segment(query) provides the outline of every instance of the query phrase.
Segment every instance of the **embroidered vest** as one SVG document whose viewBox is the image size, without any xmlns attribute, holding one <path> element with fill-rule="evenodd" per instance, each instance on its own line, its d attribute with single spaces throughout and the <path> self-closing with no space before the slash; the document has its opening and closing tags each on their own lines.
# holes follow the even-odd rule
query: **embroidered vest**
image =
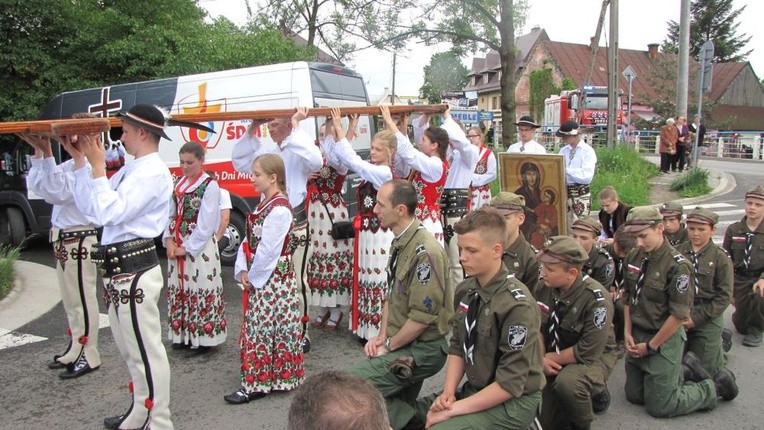
<svg viewBox="0 0 764 430">
<path fill-rule="evenodd" d="M 488 157 L 492 155 L 492 151 L 488 148 L 483 145 L 480 149 L 482 152 L 479 160 L 476 166 L 474 173 L 479 174 L 485 174 L 487 171 Z"/>
<path fill-rule="evenodd" d="M 345 181 L 346 176 L 339 173 L 332 167 L 326 164 L 324 160 L 324 164 L 318 173 L 318 177 L 308 182 L 308 191 L 310 201 L 320 201 L 326 204 L 334 207 L 338 207 L 342 201 L 342 187 Z"/>
<path fill-rule="evenodd" d="M 249 267 L 251 267 L 252 261 L 262 237 L 263 225 L 266 218 L 275 207 L 281 206 L 285 207 L 291 211 L 292 209 L 287 198 L 283 195 L 277 194 L 268 201 L 261 203 L 255 211 L 247 216 L 246 240 L 249 246 L 249 252 L 246 253 Z M 287 259 L 291 260 L 291 250 L 290 250 L 292 224 L 290 228 L 290 232 L 286 235 L 279 259 Z"/>
<path fill-rule="evenodd" d="M 194 190 L 180 195 L 173 193 L 173 197 L 175 201 L 177 212 L 175 216 L 170 223 L 170 231 L 177 234 L 181 237 L 186 237 L 190 235 L 195 228 L 198 217 L 201 207 L 202 199 L 207 187 L 214 178 L 208 177 Z M 180 181 L 180 178 L 175 185 Z"/>
<path fill-rule="evenodd" d="M 448 173 L 449 165 L 447 161 L 443 161 L 443 169 L 442 176 L 435 182 L 428 182 L 423 179 L 421 172 L 417 171 L 412 172 L 411 178 L 411 182 L 418 194 L 418 201 L 415 212 L 415 216 L 421 221 L 429 218 L 433 221 L 437 221 L 441 219 L 440 200 Z"/>
</svg>

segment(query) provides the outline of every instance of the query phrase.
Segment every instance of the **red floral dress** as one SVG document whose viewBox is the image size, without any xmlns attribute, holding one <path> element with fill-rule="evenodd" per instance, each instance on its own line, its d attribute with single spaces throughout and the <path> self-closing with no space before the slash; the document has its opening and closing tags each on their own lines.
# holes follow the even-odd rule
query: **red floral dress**
<svg viewBox="0 0 764 430">
<path fill-rule="evenodd" d="M 220 259 L 216 242 L 210 237 L 197 257 L 188 254 L 182 259 L 168 259 L 167 283 L 168 319 L 168 339 L 174 343 L 188 343 L 193 347 L 219 345 L 225 341 L 227 333 L 227 321 L 225 317 L 225 304 L 220 273 Z M 197 227 L 204 194 L 212 179 L 208 178 L 200 182 L 195 189 L 173 195 L 176 207 L 176 215 L 170 222 L 169 229 L 178 245 L 183 245 Z"/>
<path fill-rule="evenodd" d="M 311 304 L 315 306 L 332 307 L 350 304 L 352 270 L 351 239 L 336 240 L 331 237 L 332 222 L 348 220 L 347 207 L 341 193 L 346 176 L 339 173 L 325 162 L 317 178 L 308 182 L 308 195 L 309 201 L 308 214 L 309 235 L 311 243 L 306 276 L 311 292 Z"/>
<path fill-rule="evenodd" d="M 249 289 L 240 336 L 242 388 L 248 393 L 257 392 L 267 393 L 273 390 L 290 390 L 296 387 L 302 382 L 304 375 L 303 353 L 301 347 L 302 330 L 300 305 L 290 246 L 290 234 L 287 234 L 275 270 L 262 289 Z M 274 207 L 283 206 L 292 209 L 286 196 L 278 194 L 262 204 L 248 217 L 246 236 L 250 251 L 247 256 L 248 267 L 252 264 L 261 237 L 265 220 Z"/>
<path fill-rule="evenodd" d="M 441 217 L 440 201 L 447 177 L 449 166 L 448 161 L 443 161 L 443 172 L 440 178 L 437 182 L 428 182 L 424 180 L 421 173 L 417 171 L 413 171 L 410 179 L 418 194 L 418 201 L 415 212 L 415 216 L 430 233 L 443 245 L 444 239 Z"/>
<path fill-rule="evenodd" d="M 357 199 L 359 212 L 354 221 L 356 229 L 355 248 L 353 254 L 354 260 L 353 265 L 356 269 L 353 280 L 353 296 L 351 310 L 350 329 L 360 337 L 367 339 L 371 339 L 379 334 L 382 315 L 382 303 L 388 292 L 386 269 L 389 258 L 388 254 L 394 235 L 392 231 L 381 226 L 378 217 L 372 212 L 376 203 L 377 191 L 371 182 L 365 181 L 357 188 Z"/>
<path fill-rule="evenodd" d="M 470 188 L 471 192 L 471 209 L 474 210 L 490 203 L 491 197 L 490 183 Z M 488 171 L 488 159 L 493 156 L 492 150 L 482 145 L 481 149 L 482 153 L 476 166 L 474 173 L 482 175 L 486 174 Z"/>
</svg>

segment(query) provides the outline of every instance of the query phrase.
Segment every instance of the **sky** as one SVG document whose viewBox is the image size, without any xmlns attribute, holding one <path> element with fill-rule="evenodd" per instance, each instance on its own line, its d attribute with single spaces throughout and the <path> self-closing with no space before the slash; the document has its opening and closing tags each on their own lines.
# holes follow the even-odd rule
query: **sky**
<svg viewBox="0 0 764 430">
<path fill-rule="evenodd" d="M 515 33 L 519 35 L 526 33 L 534 26 L 543 27 L 552 41 L 586 44 L 595 33 L 602 0 L 529 0 L 531 5 L 524 31 Z M 621 49 L 647 50 L 648 43 L 661 43 L 667 35 L 667 22 L 671 20 L 679 22 L 680 0 L 620 0 L 619 5 L 619 43 Z M 448 45 L 427 46 L 410 43 L 405 51 L 398 53 L 396 72 L 396 94 L 403 96 L 417 96 L 423 83 L 423 69 L 429 62 L 432 55 L 449 49 Z M 752 37 L 745 49 L 754 51 L 747 57 L 759 79 L 764 77 L 764 27 L 756 17 L 764 17 L 764 0 L 733 0 L 735 9 L 746 6 L 745 11 L 739 17 L 737 34 L 745 34 Z M 392 87 L 392 53 L 369 49 L 358 53 L 348 65 L 364 77 L 370 97 L 384 94 L 385 88 Z M 245 0 L 200 0 L 200 6 L 206 9 L 211 16 L 223 15 L 240 26 L 246 19 Z M 470 54 L 462 60 L 469 69 L 473 56 L 484 56 L 484 52 Z M 607 16 L 600 43 L 603 47 L 609 26 Z M 250 4 L 254 7 L 259 0 L 250 0 Z M 619 64 L 624 69 L 628 64 Z"/>
</svg>

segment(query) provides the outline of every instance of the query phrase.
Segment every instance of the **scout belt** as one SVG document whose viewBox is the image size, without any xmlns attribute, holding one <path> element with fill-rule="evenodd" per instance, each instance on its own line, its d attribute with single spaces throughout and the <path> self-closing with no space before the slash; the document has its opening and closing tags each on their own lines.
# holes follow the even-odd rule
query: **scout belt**
<svg viewBox="0 0 764 430">
<path fill-rule="evenodd" d="M 567 187 L 567 191 L 568 197 L 574 198 L 582 196 L 590 193 L 590 189 L 589 185 L 581 184 L 568 184 Z"/>
<path fill-rule="evenodd" d="M 147 270 L 157 265 L 158 261 L 154 239 L 135 239 L 127 241 L 106 245 L 94 245 L 91 252 L 91 258 L 99 267 L 102 276 L 111 277 L 115 275 L 129 273 L 135 273 Z"/>
<path fill-rule="evenodd" d="M 62 230 L 59 231 L 58 240 L 65 240 L 69 239 L 85 237 L 90 236 L 94 236 L 98 234 L 98 231 L 95 229 L 89 229 L 85 230 L 74 230 L 70 231 Z"/>
<path fill-rule="evenodd" d="M 293 218 L 295 226 L 299 226 L 306 223 L 307 219 L 306 206 L 304 202 L 294 208 L 293 209 Z"/>
<path fill-rule="evenodd" d="M 440 201 L 440 205 L 442 213 L 445 217 L 452 217 L 456 216 L 460 217 L 464 215 L 468 212 L 468 207 L 470 200 L 470 194 L 469 189 L 460 189 L 453 188 L 449 189 L 444 189 Z"/>
</svg>

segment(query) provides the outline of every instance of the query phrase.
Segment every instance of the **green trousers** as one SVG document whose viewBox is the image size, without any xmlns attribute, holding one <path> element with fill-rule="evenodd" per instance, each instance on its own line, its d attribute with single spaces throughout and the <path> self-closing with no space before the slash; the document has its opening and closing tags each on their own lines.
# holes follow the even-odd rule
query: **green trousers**
<svg viewBox="0 0 764 430">
<path fill-rule="evenodd" d="M 700 409 L 711 409 L 715 407 L 717 399 L 715 386 L 712 380 L 705 380 L 698 383 L 684 382 L 683 372 L 681 362 L 686 336 L 684 329 L 680 327 L 674 335 L 661 345 L 660 352 L 653 355 L 635 359 L 627 355 L 625 360 L 626 378 L 625 391 L 628 402 L 639 404 L 644 404 L 648 413 L 654 417 L 671 417 L 687 414 Z M 654 333 L 648 333 L 633 327 L 632 335 L 636 344 L 646 342 L 653 337 Z"/>
<path fill-rule="evenodd" d="M 753 292 L 752 287 L 758 278 L 735 275 L 734 281 L 733 294 L 735 305 L 735 311 L 732 316 L 732 320 L 738 332 L 742 334 L 748 334 L 748 329 L 751 328 L 760 332 L 764 332 L 764 301 L 759 294 Z"/>
<path fill-rule="evenodd" d="M 362 362 L 348 369 L 349 373 L 356 375 L 367 380 L 378 389 L 386 400 L 388 414 L 391 426 L 396 430 L 403 428 L 414 417 L 416 401 L 421 389 L 423 381 L 439 372 L 445 364 L 447 356 L 447 344 L 445 339 L 430 341 L 415 341 L 408 346 L 379 357 L 373 358 Z M 405 380 L 400 379 L 389 371 L 390 364 L 397 358 L 403 356 L 413 356 L 417 366 L 410 378 Z"/>
<path fill-rule="evenodd" d="M 713 376 L 726 365 L 726 360 L 722 344 L 721 334 L 724 327 L 723 314 L 710 320 L 701 326 L 692 329 L 687 332 L 687 338 L 686 351 L 691 351 L 699 357 L 704 368 Z"/>
<path fill-rule="evenodd" d="M 606 383 L 612 369 L 598 362 L 590 365 L 580 364 L 573 364 L 565 366 L 556 376 L 547 376 L 547 385 L 543 391 L 541 415 L 541 424 L 544 429 L 568 428 L 571 424 L 576 428 L 584 429 L 589 428 L 594 418 L 591 399 L 595 395 L 602 393 L 606 388 Z"/>
<path fill-rule="evenodd" d="M 541 401 L 541 391 L 535 393 L 523 395 L 518 398 L 509 400 L 492 408 L 479 412 L 455 417 L 430 427 L 430 430 L 465 430 L 472 429 L 476 430 L 491 429 L 524 430 L 528 429 L 538 412 Z M 429 409 L 440 393 L 417 399 L 416 412 L 424 423 Z M 468 397 L 479 391 L 466 382 L 456 394 L 457 400 Z"/>
</svg>

